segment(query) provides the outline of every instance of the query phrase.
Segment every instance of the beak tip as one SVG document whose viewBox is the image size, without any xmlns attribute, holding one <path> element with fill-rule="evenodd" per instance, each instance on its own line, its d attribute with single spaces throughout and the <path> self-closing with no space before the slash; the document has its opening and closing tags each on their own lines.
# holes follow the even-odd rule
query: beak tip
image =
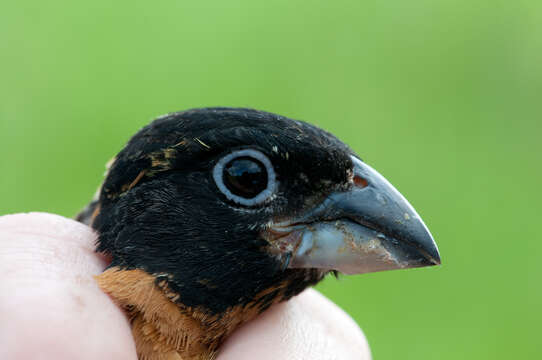
<svg viewBox="0 0 542 360">
<path fill-rule="evenodd" d="M 433 263 L 435 264 L 433 265 L 441 265 L 441 260 L 440 255 L 437 250 L 437 256 L 432 259 Z"/>
<path fill-rule="evenodd" d="M 436 245 L 433 240 L 433 247 L 427 252 L 426 259 L 430 262 L 429 266 L 440 265 L 441 263 L 441 259 L 439 251 Z"/>
</svg>

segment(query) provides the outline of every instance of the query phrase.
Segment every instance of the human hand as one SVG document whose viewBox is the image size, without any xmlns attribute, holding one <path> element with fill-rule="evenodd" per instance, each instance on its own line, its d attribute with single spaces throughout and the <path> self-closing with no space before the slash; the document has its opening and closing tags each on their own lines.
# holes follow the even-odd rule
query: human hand
<svg viewBox="0 0 542 360">
<path fill-rule="evenodd" d="M 56 215 L 39 213 L 0 216 L 0 355 L 0 359 L 128 359 L 133 360 L 137 358 L 129 324 L 123 312 L 98 287 L 92 276 L 103 272 L 108 260 L 94 252 L 95 234 L 85 225 Z M 263 314 L 239 329 L 223 344 L 217 360 L 270 359 L 370 359 L 370 351 L 364 335 L 352 319 L 335 305 L 314 290 L 310 289 L 291 300 L 274 306 Z"/>
</svg>

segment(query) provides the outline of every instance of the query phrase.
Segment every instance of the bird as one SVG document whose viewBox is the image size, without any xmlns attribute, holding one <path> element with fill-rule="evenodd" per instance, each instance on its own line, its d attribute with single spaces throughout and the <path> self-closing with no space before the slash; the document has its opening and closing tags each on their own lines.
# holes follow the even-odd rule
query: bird
<svg viewBox="0 0 542 360">
<path fill-rule="evenodd" d="M 328 274 L 358 274 L 386 270 L 440 265 L 440 255 L 433 237 L 413 207 L 384 177 L 362 160 L 351 148 L 329 132 L 308 123 L 267 112 L 245 108 L 214 107 L 194 109 L 163 115 L 141 129 L 108 164 L 104 180 L 91 202 L 75 218 L 93 228 L 97 235 L 96 251 L 105 254 L 110 262 L 105 271 L 96 277 L 97 284 L 128 314 L 139 360 L 209 360 L 215 358 L 223 341 L 238 327 L 262 313 L 274 304 L 287 300 L 319 282 Z"/>
</svg>

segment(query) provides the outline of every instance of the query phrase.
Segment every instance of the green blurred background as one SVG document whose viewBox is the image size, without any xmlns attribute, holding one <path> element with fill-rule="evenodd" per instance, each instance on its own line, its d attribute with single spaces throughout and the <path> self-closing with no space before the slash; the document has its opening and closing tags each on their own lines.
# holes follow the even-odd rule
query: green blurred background
<svg viewBox="0 0 542 360">
<path fill-rule="evenodd" d="M 540 260 L 542 245 L 540 233 L 542 169 L 542 1 L 409 0 L 373 1 L 124 1 L 5 1 L 0 3 L 0 214 L 36 210 L 72 216 L 89 200 L 102 177 L 105 162 L 115 154 L 133 133 L 159 114 L 194 107 L 223 105 L 254 107 L 313 122 L 338 135 L 397 186 L 416 207 L 432 231 L 440 247 L 443 263 L 441 267 L 328 279 L 318 288 L 352 315 L 367 334 L 375 359 L 481 359 L 535 358 L 539 352 L 542 294 Z"/>
</svg>

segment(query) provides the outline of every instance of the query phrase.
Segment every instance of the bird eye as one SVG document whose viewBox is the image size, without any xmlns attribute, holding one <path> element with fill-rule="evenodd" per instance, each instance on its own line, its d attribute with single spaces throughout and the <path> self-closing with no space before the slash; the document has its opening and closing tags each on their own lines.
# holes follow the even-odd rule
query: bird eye
<svg viewBox="0 0 542 360">
<path fill-rule="evenodd" d="M 219 160 L 213 170 L 213 177 L 220 191 L 230 200 L 245 206 L 252 206 L 262 203 L 274 194 L 277 184 L 275 173 L 272 164 L 266 155 L 259 151 L 251 149 L 245 149 L 230 153 Z"/>
</svg>

